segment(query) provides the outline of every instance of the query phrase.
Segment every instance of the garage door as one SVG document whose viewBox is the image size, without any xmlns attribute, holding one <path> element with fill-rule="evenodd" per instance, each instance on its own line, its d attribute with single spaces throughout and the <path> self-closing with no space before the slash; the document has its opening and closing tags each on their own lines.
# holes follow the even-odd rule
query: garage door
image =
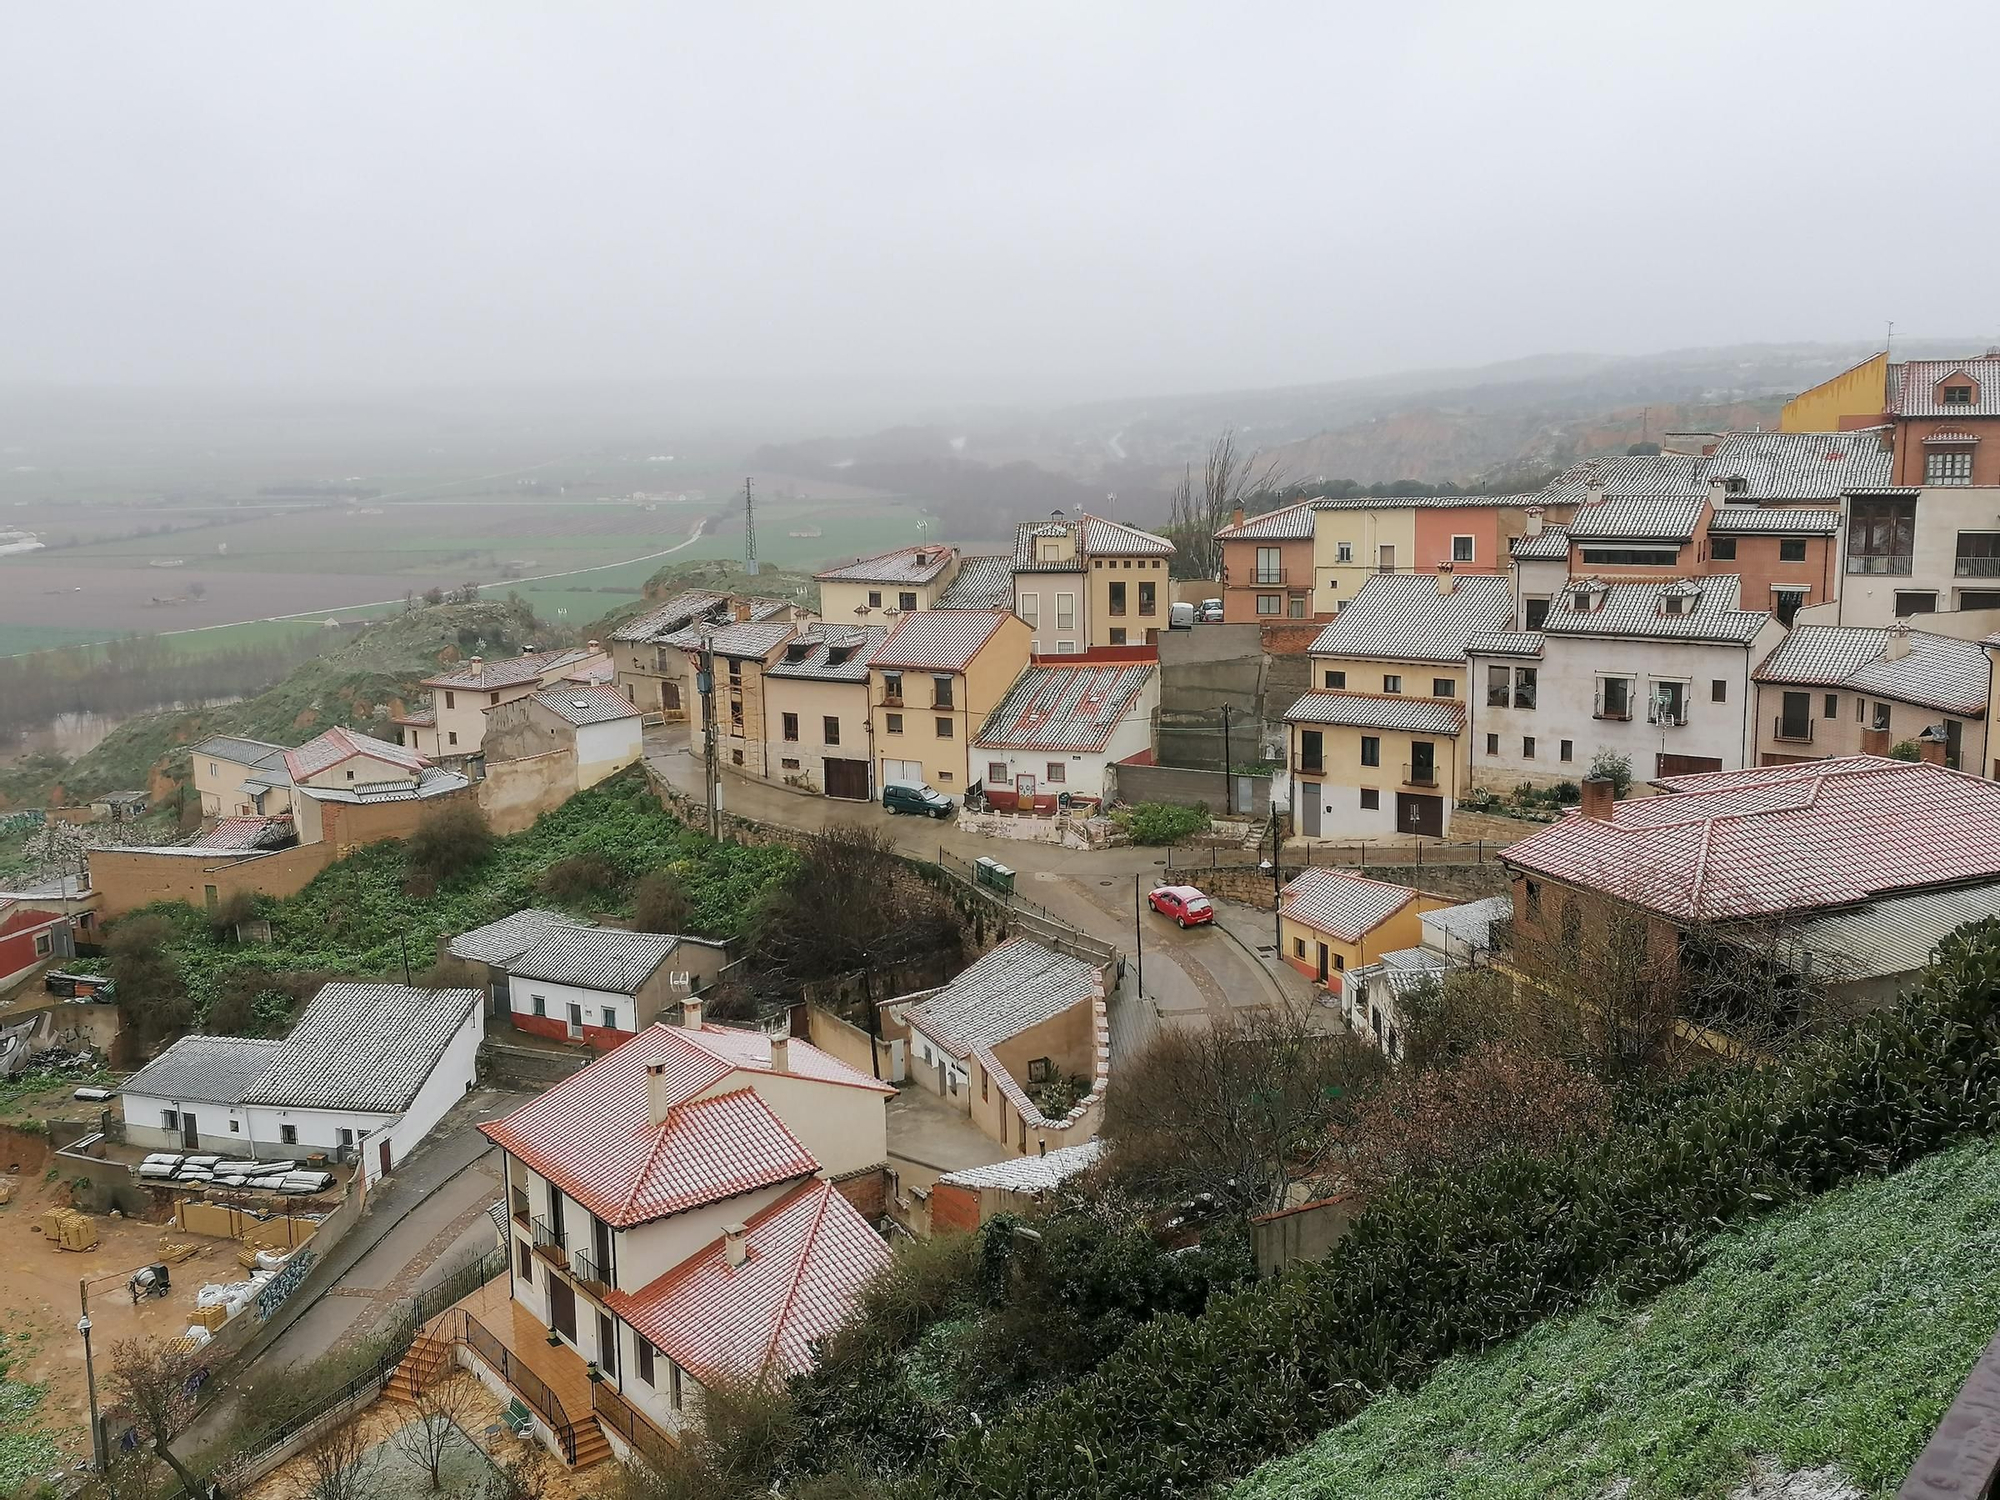
<svg viewBox="0 0 2000 1500">
<path fill-rule="evenodd" d="M 924 780 L 923 762 L 912 760 L 899 760 L 884 758 L 882 765 L 882 782 L 884 786 L 896 783 L 922 784 Z"/>
<path fill-rule="evenodd" d="M 830 797 L 866 800 L 870 797 L 868 762 L 828 758 L 824 763 L 825 792 Z"/>
<path fill-rule="evenodd" d="M 1439 797 L 1398 792 L 1397 797 L 1397 830 L 1403 833 L 1443 837 L 1443 800 Z"/>
<path fill-rule="evenodd" d="M 1656 775 L 1660 777 L 1676 776 L 1718 771 L 1724 769 L 1721 758 L 1660 753 L 1657 757 Z"/>
</svg>

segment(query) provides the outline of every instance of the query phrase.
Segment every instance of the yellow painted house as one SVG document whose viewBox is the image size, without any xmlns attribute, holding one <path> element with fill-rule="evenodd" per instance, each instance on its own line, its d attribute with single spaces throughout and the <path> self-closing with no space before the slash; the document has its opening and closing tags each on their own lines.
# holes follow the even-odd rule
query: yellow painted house
<svg viewBox="0 0 2000 1500">
<path fill-rule="evenodd" d="M 1787 433 L 1839 431 L 1880 420 L 1888 406 L 1888 354 L 1886 350 L 1796 396 L 1782 408 L 1778 430 Z"/>
<path fill-rule="evenodd" d="M 970 760 L 972 740 L 1030 660 L 1030 628 L 1013 613 L 929 609 L 902 616 L 870 661 L 868 671 L 870 724 L 876 770 L 876 790 L 893 783 L 923 783 L 957 797 L 977 778 Z"/>
<path fill-rule="evenodd" d="M 943 545 L 917 545 L 861 559 L 816 573 L 820 594 L 819 617 L 835 625 L 892 624 L 902 614 L 933 608 L 958 571 L 959 557 L 955 548 Z"/>
<path fill-rule="evenodd" d="M 1335 868 L 1311 866 L 1284 886 L 1280 899 L 1279 922 L 1284 957 L 1293 968 L 1338 992 L 1344 972 L 1376 961 L 1382 954 L 1419 945 L 1422 935 L 1421 914 L 1451 904 L 1444 899 Z"/>
</svg>

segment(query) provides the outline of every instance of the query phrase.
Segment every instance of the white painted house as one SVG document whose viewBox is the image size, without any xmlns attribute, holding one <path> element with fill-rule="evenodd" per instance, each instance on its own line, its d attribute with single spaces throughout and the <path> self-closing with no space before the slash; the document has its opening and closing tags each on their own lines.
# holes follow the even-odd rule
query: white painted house
<svg viewBox="0 0 2000 1500">
<path fill-rule="evenodd" d="M 398 985 L 337 983 L 324 986 L 283 1041 L 204 1036 L 183 1037 L 126 1082 L 120 1091 L 127 1143 L 153 1149 L 198 1150 L 254 1159 L 302 1158 L 320 1153 L 355 1164 L 370 1185 L 410 1152 L 473 1085 L 485 1021 L 479 990 L 419 989 Z"/>
<path fill-rule="evenodd" d="M 1051 811 L 1067 796 L 1073 802 L 1098 803 L 1104 801 L 1107 766 L 1152 749 L 1159 704 L 1159 673 L 1154 661 L 1083 661 L 1076 664 L 1036 664 L 1024 670 L 984 723 L 973 743 L 972 770 L 981 780 L 990 803 L 999 808 Z"/>
</svg>

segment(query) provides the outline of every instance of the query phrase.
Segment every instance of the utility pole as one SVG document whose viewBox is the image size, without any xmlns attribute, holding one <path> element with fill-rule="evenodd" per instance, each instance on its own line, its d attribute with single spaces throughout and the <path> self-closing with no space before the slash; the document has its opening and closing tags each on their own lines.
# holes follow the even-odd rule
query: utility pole
<svg viewBox="0 0 2000 1500">
<path fill-rule="evenodd" d="M 1282 870 L 1282 842 L 1277 808 L 1274 802 L 1270 810 L 1272 842 L 1272 857 L 1271 864 L 1274 887 L 1274 940 L 1278 957 L 1284 958 L 1281 911 L 1283 883 Z"/>
<path fill-rule="evenodd" d="M 1234 806 L 1230 729 L 1232 709 L 1226 704 L 1220 708 L 1224 752 L 1222 770 L 1225 778 L 1224 799 L 1226 812 L 1233 816 Z"/>
<path fill-rule="evenodd" d="M 753 577 L 758 576 L 759 568 L 756 538 L 753 491 L 751 477 L 746 477 L 744 491 L 745 545 L 745 573 Z"/>
<path fill-rule="evenodd" d="M 90 1337 L 93 1326 L 88 1314 L 88 1278 L 80 1278 L 79 1285 L 81 1315 L 77 1327 L 84 1343 L 88 1397 L 93 1443 L 93 1460 L 97 1474 L 104 1475 L 107 1467 L 102 1428 L 97 1399 Z"/>
<path fill-rule="evenodd" d="M 411 977 L 407 944 L 407 931 L 402 929 L 399 933 L 405 988 L 411 987 Z"/>
<path fill-rule="evenodd" d="M 1144 902 L 1142 892 L 1143 875 L 1139 872 L 1134 873 L 1135 905 L 1135 945 L 1136 975 L 1139 997 L 1143 1000 L 1143 920 Z"/>
<path fill-rule="evenodd" d="M 701 639 L 697 663 L 696 685 L 703 707 L 703 736 L 706 798 L 710 838 L 719 840 L 718 778 L 714 702 L 714 663 L 711 634 L 704 634 Z"/>
</svg>

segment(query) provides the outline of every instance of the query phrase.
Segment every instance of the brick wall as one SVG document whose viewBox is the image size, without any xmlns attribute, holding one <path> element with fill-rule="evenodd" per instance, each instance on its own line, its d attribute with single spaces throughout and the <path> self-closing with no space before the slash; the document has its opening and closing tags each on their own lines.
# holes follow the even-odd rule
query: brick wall
<svg viewBox="0 0 2000 1500">
<path fill-rule="evenodd" d="M 932 1187 L 930 1199 L 930 1222 L 933 1233 L 976 1230 L 980 1224 L 980 1200 L 978 1191 L 940 1181 Z"/>
<path fill-rule="evenodd" d="M 212 860 L 177 854 L 157 854 L 142 850 L 91 850 L 89 857 L 90 880 L 101 896 L 100 915 L 107 920 L 155 901 L 180 900 L 202 909 L 206 904 L 206 887 L 214 886 L 218 903 L 239 891 L 281 897 L 297 893 L 337 857 L 330 842 L 244 857 L 218 855 Z"/>
<path fill-rule="evenodd" d="M 1371 861 L 1366 867 L 1340 865 L 1369 878 L 1406 886 L 1454 903 L 1505 893 L 1509 887 L 1505 871 L 1497 864 L 1377 864 Z M 1175 871 L 1175 879 L 1186 879 L 1211 896 L 1270 911 L 1275 907 L 1273 878 L 1269 873 L 1250 866 L 1224 869 Z M 1280 873 L 1282 880 L 1295 876 L 1303 867 L 1287 865 Z"/>
<path fill-rule="evenodd" d="M 835 1189 L 865 1218 L 872 1224 L 878 1223 L 887 1213 L 886 1164 L 869 1167 L 834 1180 Z"/>
</svg>

